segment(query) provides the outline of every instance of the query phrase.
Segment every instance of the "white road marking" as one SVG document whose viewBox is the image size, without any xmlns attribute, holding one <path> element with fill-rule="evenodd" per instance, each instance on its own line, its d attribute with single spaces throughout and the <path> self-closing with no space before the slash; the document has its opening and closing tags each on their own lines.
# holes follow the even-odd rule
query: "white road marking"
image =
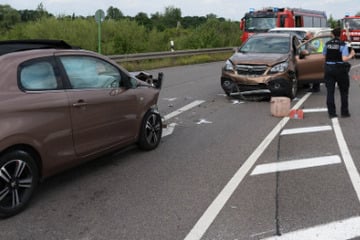
<svg viewBox="0 0 360 240">
<path fill-rule="evenodd" d="M 258 233 L 256 233 L 249 236 L 252 238 L 256 238 L 257 240 L 259 236 L 263 236 L 263 235 L 271 233 L 276 234 L 276 229 L 272 229 L 272 230 L 265 231 Z"/>
<path fill-rule="evenodd" d="M 332 127 L 328 125 L 326 126 L 320 126 L 308 127 L 300 128 L 286 129 L 282 131 L 280 135 L 289 135 L 293 134 L 308 133 L 324 131 L 327 131 L 332 130 Z"/>
<path fill-rule="evenodd" d="M 322 166 L 341 163 L 341 161 L 340 156 L 336 155 L 332 155 L 334 156 L 328 156 L 312 158 L 303 159 L 287 161 L 277 162 L 265 164 L 257 165 L 253 171 L 250 175 L 256 175 L 272 173 L 293 170 L 297 170 L 307 168 L 317 167 Z"/>
<path fill-rule="evenodd" d="M 164 98 L 162 99 L 170 102 L 177 100 L 177 98 L 175 97 L 173 98 Z"/>
<path fill-rule="evenodd" d="M 308 113 L 321 112 L 327 112 L 327 108 L 310 108 L 308 109 L 302 109 L 304 113 Z"/>
<path fill-rule="evenodd" d="M 200 125 L 201 124 L 211 124 L 212 122 L 205 119 L 199 119 L 199 120 L 196 124 Z"/>
<path fill-rule="evenodd" d="M 338 146 L 339 144 L 341 154 L 352 183 L 355 191 L 357 195 L 359 202 L 360 200 L 360 176 L 358 171 L 354 163 L 353 159 L 349 150 L 346 142 L 341 129 L 337 118 L 333 118 L 332 121 L 333 126 L 337 141 L 338 141 Z"/>
<path fill-rule="evenodd" d="M 206 101 L 200 100 L 196 101 L 195 101 L 175 111 L 170 113 L 163 117 L 163 121 L 166 121 L 190 109 L 199 105 Z M 162 137 L 164 137 L 172 134 L 177 124 L 175 123 L 171 123 L 165 128 L 163 128 L 162 135 Z M 177 99 L 175 98 L 171 99 L 167 99 L 170 101 L 173 101 Z"/>
<path fill-rule="evenodd" d="M 184 112 L 201 104 L 205 102 L 206 101 L 201 100 L 197 100 L 190 103 L 191 104 L 186 105 L 183 107 L 175 111 L 170 113 L 165 116 L 164 115 L 164 120 L 166 121 Z"/>
<path fill-rule="evenodd" d="M 255 150 L 248 158 L 229 181 L 222 190 L 219 194 L 213 201 L 200 218 L 191 230 L 183 240 L 200 240 L 216 217 L 229 199 L 232 195 L 238 186 L 254 165 L 258 159 L 268 146 L 282 129 L 290 119 L 289 117 L 284 117 L 265 138 Z M 292 109 L 298 109 L 307 99 L 312 93 L 307 93 L 302 98 Z"/>
<path fill-rule="evenodd" d="M 337 240 L 352 239 L 356 237 L 360 237 L 360 216 L 351 218 L 326 224 L 313 227 L 307 229 L 303 229 L 292 232 L 287 233 L 280 236 L 270 237 L 262 240 L 322 240 L 326 239 Z"/>
<path fill-rule="evenodd" d="M 176 124 L 177 123 L 169 123 L 167 127 L 162 129 L 162 137 L 164 137 L 172 134 L 175 128 Z"/>
<path fill-rule="evenodd" d="M 235 100 L 231 100 L 232 104 L 242 104 L 246 102 L 243 101 Z"/>
</svg>

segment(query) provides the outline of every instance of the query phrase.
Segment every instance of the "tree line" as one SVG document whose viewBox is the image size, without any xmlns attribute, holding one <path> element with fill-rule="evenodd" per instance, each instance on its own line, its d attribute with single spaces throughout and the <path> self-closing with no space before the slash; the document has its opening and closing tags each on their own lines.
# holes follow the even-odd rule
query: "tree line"
<svg viewBox="0 0 360 240">
<path fill-rule="evenodd" d="M 149 16 L 145 12 L 140 12 L 134 17 L 124 15 L 119 8 L 111 6 L 106 10 L 105 19 L 101 24 L 101 41 L 102 53 L 108 55 L 164 51 L 171 50 L 170 41 L 173 41 L 175 50 L 210 48 L 239 46 L 241 44 L 240 37 L 242 33 L 239 27 L 239 21 L 232 21 L 219 17 L 214 14 L 209 14 L 205 16 L 182 16 L 181 9 L 170 6 L 166 7 L 163 13 L 157 12 Z M 17 10 L 8 5 L 0 5 L 0 40 L 21 39 L 61 39 L 75 46 L 94 51 L 98 51 L 98 25 L 95 20 L 94 16 L 89 16 L 63 15 L 55 16 L 47 11 L 41 2 L 35 10 Z M 335 19 L 330 15 L 328 21 L 329 27 L 334 27 L 339 26 L 340 21 Z M 356 15 L 360 15 L 359 11 Z"/>
<path fill-rule="evenodd" d="M 181 9 L 172 6 L 166 7 L 163 13 L 157 12 L 153 14 L 149 17 L 146 13 L 140 12 L 134 17 L 126 16 L 117 8 L 111 6 L 107 9 L 104 20 L 101 24 L 101 39 L 102 53 L 107 55 L 164 51 L 170 50 L 170 41 L 174 42 L 175 50 L 186 49 L 214 48 L 218 47 L 237 46 L 240 44 L 240 38 L 241 32 L 239 28 L 239 22 L 227 20 L 210 13 L 206 17 L 188 16 L 182 17 Z M 76 16 L 75 14 L 55 16 L 47 12 L 42 3 L 34 10 L 18 10 L 14 9 L 9 5 L 0 5 L 0 40 L 21 39 L 62 39 L 75 46 L 94 51 L 98 50 L 98 25 L 95 20 L 94 16 Z"/>
</svg>

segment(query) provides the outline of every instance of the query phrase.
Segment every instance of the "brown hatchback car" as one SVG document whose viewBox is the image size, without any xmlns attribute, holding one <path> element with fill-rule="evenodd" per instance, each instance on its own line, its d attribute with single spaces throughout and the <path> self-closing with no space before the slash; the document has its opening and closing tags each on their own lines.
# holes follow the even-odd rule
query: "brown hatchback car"
<svg viewBox="0 0 360 240">
<path fill-rule="evenodd" d="M 328 36 L 321 36 L 314 38 L 307 42 L 303 43 L 295 35 L 288 33 L 263 33 L 254 35 L 245 42 L 225 63 L 222 69 L 221 78 L 221 87 L 228 96 L 238 97 L 249 100 L 259 100 L 273 96 L 287 96 L 292 99 L 296 96 L 298 87 L 311 82 L 319 82 L 323 81 L 324 67 L 325 60 L 322 54 L 323 45 L 332 37 Z"/>
<path fill-rule="evenodd" d="M 0 42 L 0 206 L 0 216 L 7 217 L 14 215 L 25 208 L 40 180 L 87 160 L 93 159 L 102 154 L 136 143 L 141 149 L 148 150 L 156 148 L 160 142 L 162 133 L 162 119 L 157 109 L 157 105 L 163 74 L 159 73 L 157 80 L 148 74 L 142 72 L 134 76 L 105 56 L 92 52 L 74 48 L 62 41 L 46 40 L 29 40 L 25 41 L 10 41 Z"/>
</svg>

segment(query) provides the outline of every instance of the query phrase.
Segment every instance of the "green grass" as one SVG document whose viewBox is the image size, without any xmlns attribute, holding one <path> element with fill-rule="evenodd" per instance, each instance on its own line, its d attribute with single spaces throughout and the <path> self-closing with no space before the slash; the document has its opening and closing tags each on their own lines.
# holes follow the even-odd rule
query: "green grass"
<svg viewBox="0 0 360 240">
<path fill-rule="evenodd" d="M 186 65 L 205 63 L 212 62 L 221 61 L 225 61 L 232 55 L 232 51 L 228 53 L 221 53 L 211 54 L 197 55 L 184 57 L 168 58 L 156 59 L 137 61 L 121 62 L 123 63 L 119 63 L 129 71 L 135 71 L 148 70 L 167 67 Z"/>
</svg>

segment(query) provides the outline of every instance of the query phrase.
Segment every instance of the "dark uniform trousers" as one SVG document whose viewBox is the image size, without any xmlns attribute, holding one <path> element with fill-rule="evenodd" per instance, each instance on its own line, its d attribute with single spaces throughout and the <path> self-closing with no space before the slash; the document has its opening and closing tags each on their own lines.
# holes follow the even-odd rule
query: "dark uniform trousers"
<svg viewBox="0 0 360 240">
<path fill-rule="evenodd" d="M 349 114 L 348 106 L 349 82 L 349 75 L 345 66 L 345 64 L 338 63 L 336 64 L 325 64 L 325 82 L 327 90 L 327 106 L 329 115 L 336 115 L 335 98 L 334 94 L 335 92 L 335 86 L 337 82 L 339 88 L 341 99 L 341 114 L 344 115 Z"/>
</svg>

